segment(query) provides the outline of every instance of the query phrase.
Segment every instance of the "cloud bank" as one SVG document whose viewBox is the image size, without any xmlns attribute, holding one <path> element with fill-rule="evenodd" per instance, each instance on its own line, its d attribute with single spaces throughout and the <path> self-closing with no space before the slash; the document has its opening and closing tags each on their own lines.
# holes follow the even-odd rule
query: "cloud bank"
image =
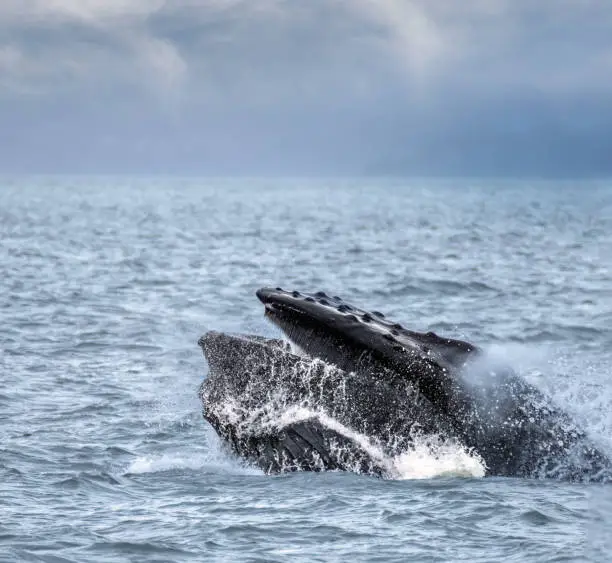
<svg viewBox="0 0 612 563">
<path fill-rule="evenodd" d="M 4 0 L 0 5 L 0 165 L 0 170 L 34 172 L 149 172 L 227 174 L 344 174 L 599 175 L 612 173 L 612 10 L 606 0 L 511 1 L 507 0 L 365 0 L 172 0 Z"/>
</svg>

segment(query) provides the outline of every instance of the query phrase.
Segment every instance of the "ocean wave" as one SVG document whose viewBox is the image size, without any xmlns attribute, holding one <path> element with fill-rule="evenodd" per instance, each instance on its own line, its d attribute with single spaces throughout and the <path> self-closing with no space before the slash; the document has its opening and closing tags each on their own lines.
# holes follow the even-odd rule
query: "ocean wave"
<svg viewBox="0 0 612 563">
<path fill-rule="evenodd" d="M 126 476 L 173 471 L 200 471 L 226 473 L 241 475 L 252 475 L 261 474 L 260 470 L 251 467 L 225 455 L 220 451 L 199 455 L 191 455 L 183 453 L 174 453 L 140 456 L 133 460 L 125 470 L 123 474 Z"/>
</svg>

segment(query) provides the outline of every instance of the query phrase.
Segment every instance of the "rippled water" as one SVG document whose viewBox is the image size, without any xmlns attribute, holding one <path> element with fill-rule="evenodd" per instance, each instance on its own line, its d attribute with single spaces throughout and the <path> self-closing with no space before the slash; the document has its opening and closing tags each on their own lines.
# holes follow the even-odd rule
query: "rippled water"
<svg viewBox="0 0 612 563">
<path fill-rule="evenodd" d="M 207 329 L 273 333 L 253 292 L 262 285 L 329 291 L 365 307 L 379 309 L 408 326 L 471 339 L 504 356 L 569 410 L 612 455 L 612 183 L 467 181 L 137 180 L 105 178 L 3 179 L 0 184 L 0 263 L 3 290 L 0 294 L 0 561 L 375 561 L 608 560 L 612 522 L 612 486 L 510 479 L 442 478 L 392 481 L 341 473 L 266 476 L 228 456 L 202 417 L 196 392 L 207 370 L 196 340 Z"/>
</svg>

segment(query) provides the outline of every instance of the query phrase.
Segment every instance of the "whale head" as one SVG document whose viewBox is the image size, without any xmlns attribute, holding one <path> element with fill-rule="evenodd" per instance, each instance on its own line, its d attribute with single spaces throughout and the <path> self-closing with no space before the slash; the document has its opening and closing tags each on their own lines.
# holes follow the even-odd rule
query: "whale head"
<svg viewBox="0 0 612 563">
<path fill-rule="evenodd" d="M 466 342 L 440 337 L 432 332 L 422 333 L 407 330 L 401 325 L 387 319 L 384 314 L 376 311 L 368 312 L 346 303 L 343 299 L 320 292 L 312 294 L 295 291 L 286 291 L 281 288 L 262 288 L 257 291 L 257 296 L 264 305 L 266 317 L 283 331 L 287 338 L 309 355 L 320 358 L 347 371 L 375 370 L 380 367 L 414 381 L 428 398 L 436 402 L 447 402 L 448 389 L 454 372 L 462 367 L 470 356 L 477 351 L 476 347 Z"/>
</svg>

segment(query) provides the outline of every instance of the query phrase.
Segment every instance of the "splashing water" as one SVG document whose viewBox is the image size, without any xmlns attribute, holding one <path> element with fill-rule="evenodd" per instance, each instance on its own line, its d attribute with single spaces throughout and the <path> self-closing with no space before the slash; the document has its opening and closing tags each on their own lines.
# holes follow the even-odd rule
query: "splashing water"
<svg viewBox="0 0 612 563">
<path fill-rule="evenodd" d="M 471 362 L 462 375 L 474 392 L 486 392 L 496 386 L 509 367 L 528 382 L 543 392 L 546 400 L 551 400 L 550 404 L 542 403 L 541 409 L 558 407 L 570 414 L 577 424 L 609 454 L 612 454 L 612 395 L 595 382 L 605 376 L 605 372 L 609 369 L 609 361 L 601 362 L 593 361 L 585 365 L 584 360 L 577 362 L 571 351 L 564 349 L 555 349 L 552 345 L 516 343 L 496 343 L 486 347 L 483 354 Z"/>
<path fill-rule="evenodd" d="M 180 471 L 184 470 L 199 471 L 209 469 L 227 474 L 245 475 L 260 474 L 258 470 L 227 456 L 221 447 L 211 448 L 210 454 L 198 455 L 191 455 L 183 453 L 165 454 L 158 456 L 141 456 L 132 461 L 123 474 L 127 475 L 133 475 L 171 471 Z"/>
</svg>

